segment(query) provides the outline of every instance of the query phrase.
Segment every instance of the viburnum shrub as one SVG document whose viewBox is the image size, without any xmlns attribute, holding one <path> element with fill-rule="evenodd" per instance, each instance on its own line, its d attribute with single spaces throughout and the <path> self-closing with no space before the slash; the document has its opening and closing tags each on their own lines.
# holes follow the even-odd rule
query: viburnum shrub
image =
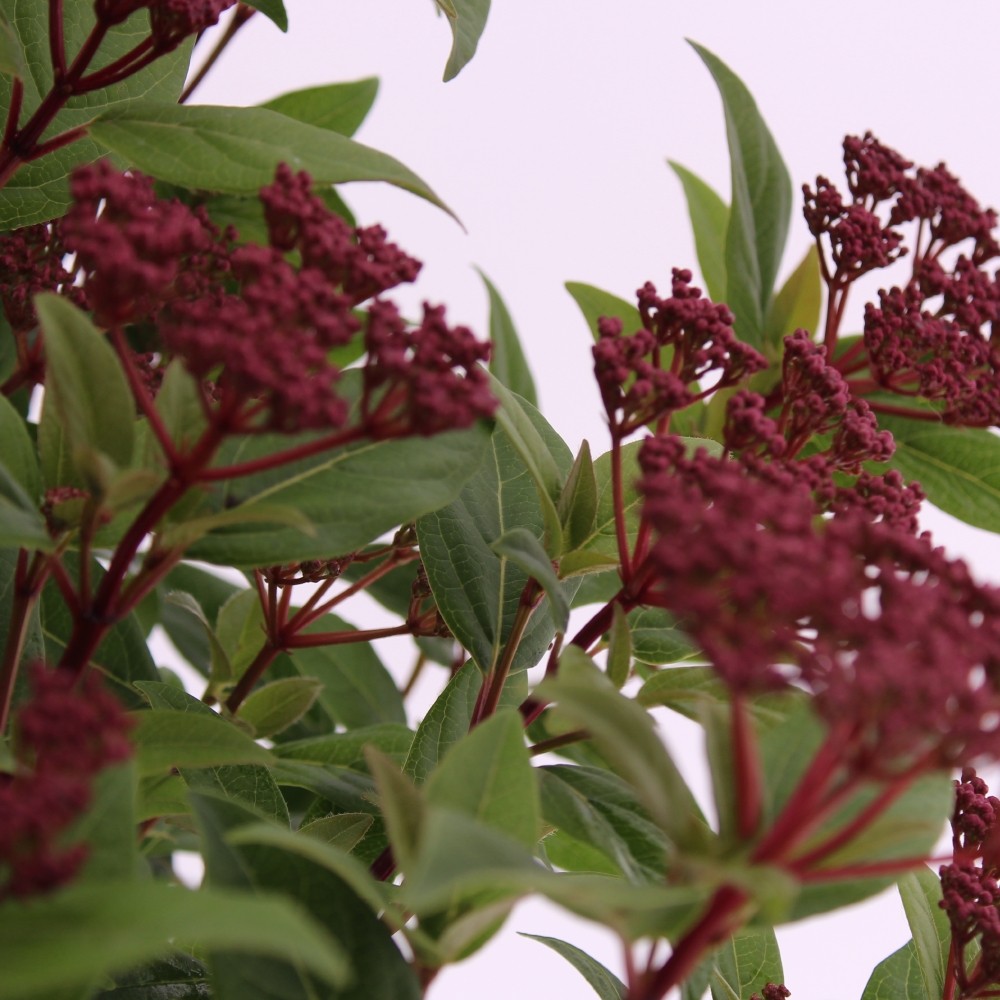
<svg viewBox="0 0 1000 1000">
<path fill-rule="evenodd" d="M 422 267 L 378 225 L 358 225 L 333 184 L 381 178 L 444 207 L 419 176 L 341 133 L 374 98 L 369 81 L 285 96 L 278 110 L 187 106 L 187 96 L 256 8 L 282 22 L 281 0 L 51 0 L 0 3 L 0 80 L 7 107 L 0 153 L 0 989 L 3 1000 L 178 997 L 405 1000 L 429 993 L 438 970 L 485 945 L 521 897 L 534 893 L 611 929 L 622 943 L 624 982 L 569 942 L 540 937 L 576 967 L 603 1000 L 655 1000 L 680 987 L 686 1000 L 788 998 L 773 926 L 854 903 L 897 882 L 914 938 L 875 969 L 863 1000 L 957 1000 L 1000 995 L 1000 803 L 978 775 L 1000 737 L 1000 589 L 981 583 L 918 527 L 924 497 L 970 522 L 1000 446 L 1000 357 L 991 339 L 1000 315 L 996 221 L 943 165 L 920 168 L 870 134 L 843 140 L 845 179 L 804 186 L 802 215 L 816 243 L 782 288 L 774 288 L 793 206 L 789 176 L 749 93 L 715 55 L 695 46 L 718 84 L 729 115 L 735 193 L 731 206 L 685 171 L 705 291 L 686 268 L 639 287 L 635 305 L 591 286 L 571 285 L 592 330 L 594 371 L 609 435 L 596 460 L 585 442 L 574 456 L 535 406 L 532 378 L 495 289 L 492 345 L 430 304 L 408 317 L 392 298 Z M 648 714 L 656 706 L 688 716 L 704 728 L 715 815 L 705 816 Z M 470 58 L 484 21 L 480 6 L 443 3 L 455 34 L 450 74 Z M 892 266 L 857 335 L 844 332 L 845 309 L 859 277 Z M 896 445 L 915 439 L 959 474 L 920 485 Z M 229 10 L 219 43 L 188 82 L 193 39 Z M 170 637 L 196 683 L 154 665 L 149 639 Z M 437 671 L 439 695 L 421 718 L 406 704 L 417 673 Z M 206 876 L 193 890 L 174 872 L 177 852 L 200 853 Z M 362 591 L 384 606 L 390 625 L 350 621 Z M 372 642 L 409 636 L 408 662 L 383 664 Z"/>
</svg>

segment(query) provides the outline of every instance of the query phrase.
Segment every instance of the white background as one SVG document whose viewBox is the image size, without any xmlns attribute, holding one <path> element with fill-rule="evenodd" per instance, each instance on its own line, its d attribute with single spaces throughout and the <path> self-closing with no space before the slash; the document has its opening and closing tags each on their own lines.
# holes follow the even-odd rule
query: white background
<svg viewBox="0 0 1000 1000">
<path fill-rule="evenodd" d="M 682 162 L 728 196 L 728 161 L 721 107 L 712 79 L 684 37 L 696 39 L 726 61 L 753 92 L 785 158 L 796 191 L 819 173 L 840 179 L 840 139 L 867 129 L 920 165 L 945 161 L 984 205 L 1000 205 L 996 69 L 1000 32 L 1000 7 L 985 0 L 878 0 L 820 3 L 635 0 L 496 0 L 477 56 L 454 82 L 440 82 L 451 34 L 429 0 L 286 0 L 292 29 L 286 37 L 260 15 L 252 20 L 195 98 L 203 103 L 252 104 L 296 88 L 375 75 L 382 78 L 380 97 L 357 139 L 394 155 L 422 176 L 461 217 L 465 231 L 433 206 L 383 185 L 353 185 L 341 189 L 362 223 L 382 222 L 404 248 L 427 263 L 414 292 L 399 297 L 410 310 L 422 299 L 448 303 L 450 317 L 486 334 L 487 306 L 473 263 L 488 273 L 508 302 L 539 386 L 543 412 L 573 448 L 586 436 L 596 454 L 608 447 L 590 371 L 589 334 L 562 282 L 584 280 L 628 298 L 646 278 L 667 290 L 671 266 L 697 267 L 680 186 L 666 166 L 666 157 Z M 531 901 L 519 907 L 503 933 L 471 960 L 442 974 L 429 992 L 430 1000 L 535 1000 L 594 996 L 576 972 L 540 945 L 516 936 L 511 928 L 569 938 L 620 972 L 618 946 L 609 934 Z M 897 900 L 889 893 L 873 903 L 781 930 L 786 982 L 797 1000 L 859 997 L 873 965 L 909 937 Z M 931 515 L 924 520 L 954 552 L 968 556 L 981 576 L 997 578 L 994 538 Z M 797 193 L 784 273 L 793 267 L 808 245 Z M 697 732 L 669 723 L 668 739 L 688 761 L 698 759 Z M 860 299 L 847 328 L 860 326 Z"/>
</svg>

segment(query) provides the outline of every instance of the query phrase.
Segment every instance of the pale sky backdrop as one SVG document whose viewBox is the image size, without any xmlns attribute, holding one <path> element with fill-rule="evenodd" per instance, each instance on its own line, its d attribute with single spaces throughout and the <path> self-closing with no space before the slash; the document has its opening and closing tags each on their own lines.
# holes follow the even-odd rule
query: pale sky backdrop
<svg viewBox="0 0 1000 1000">
<path fill-rule="evenodd" d="M 931 167 L 943 159 L 984 205 L 1000 206 L 997 63 L 1000 50 L 1000 5 L 986 0 L 843 0 L 839 3 L 634 0 L 496 0 L 477 56 L 454 82 L 441 83 L 451 34 L 429 0 L 285 0 L 292 26 L 286 37 L 261 15 L 251 22 L 195 98 L 202 103 L 253 103 L 302 87 L 375 75 L 382 79 L 381 95 L 357 139 L 394 155 L 423 177 L 460 216 L 467 231 L 432 206 L 384 185 L 352 185 L 341 189 L 362 223 L 382 222 L 402 247 L 426 262 L 416 290 L 401 299 L 411 310 L 421 299 L 447 303 L 450 317 L 486 334 L 487 300 L 473 265 L 483 268 L 507 299 L 539 386 L 543 412 L 574 449 L 587 436 L 596 455 L 608 447 L 590 371 L 589 334 L 562 282 L 583 280 L 627 297 L 647 278 L 666 290 L 671 266 L 697 266 L 680 186 L 664 162 L 668 157 L 688 166 L 728 197 L 728 157 L 720 103 L 711 76 L 683 39 L 692 37 L 726 61 L 754 93 L 786 161 L 796 190 L 820 173 L 840 179 L 842 136 L 870 129 L 909 158 Z M 589 987 L 562 959 L 514 930 L 566 937 L 620 972 L 619 947 L 610 934 L 530 901 L 518 907 L 504 932 L 471 960 L 440 975 L 429 1000 L 546 1000 L 594 996 Z M 892 892 L 876 902 L 781 930 L 786 982 L 796 1000 L 859 998 L 872 966 L 909 937 L 900 906 Z M 929 516 L 925 521 L 953 551 L 969 557 L 980 574 L 1000 579 L 994 538 Z M 809 243 L 797 197 L 784 272 L 797 262 Z M 669 743 L 687 760 L 698 758 L 698 731 L 669 722 Z M 862 302 L 849 322 L 858 329 Z"/>
</svg>

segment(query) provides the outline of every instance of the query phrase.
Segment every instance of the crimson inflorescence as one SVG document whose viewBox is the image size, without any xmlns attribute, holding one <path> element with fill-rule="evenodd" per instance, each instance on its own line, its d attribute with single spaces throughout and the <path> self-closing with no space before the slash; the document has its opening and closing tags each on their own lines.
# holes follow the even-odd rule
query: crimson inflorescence
<svg viewBox="0 0 1000 1000">
<path fill-rule="evenodd" d="M 328 209 L 313 191 L 310 177 L 282 165 L 260 196 L 269 235 L 269 246 L 237 245 L 233 231 L 221 232 L 203 210 L 157 197 L 150 179 L 100 163 L 76 172 L 70 185 L 75 202 L 63 223 L 67 246 L 77 254 L 87 298 L 98 322 L 111 329 L 140 323 L 157 331 L 166 360 L 175 355 L 206 388 L 206 409 L 228 432 L 338 430 L 354 420 L 348 398 L 337 393 L 342 372 L 330 354 L 360 336 L 368 352 L 362 370 L 363 396 L 358 408 L 363 431 L 374 438 L 433 433 L 467 426 L 496 409 L 480 364 L 489 358 L 489 344 L 477 341 L 467 328 L 447 326 L 442 308 L 426 306 L 421 323 L 408 325 L 383 293 L 417 277 L 421 264 L 389 241 L 382 227 L 354 228 Z M 149 374 L 153 388 L 163 366 L 163 358 Z"/>
<path fill-rule="evenodd" d="M 887 266 L 909 253 L 912 274 L 906 285 L 879 292 L 879 303 L 866 306 L 862 358 L 855 349 L 847 353 L 850 372 L 867 370 L 876 387 L 911 398 L 927 399 L 944 422 L 982 427 L 1000 424 L 1000 359 L 992 342 L 993 326 L 1000 316 L 1000 280 L 985 266 L 1000 255 L 994 232 L 998 215 L 991 209 L 983 209 L 942 163 L 932 168 L 918 168 L 869 134 L 844 139 L 844 160 L 850 199 L 845 198 L 827 178 L 817 178 L 815 189 L 804 185 L 806 222 L 823 255 L 823 270 L 839 322 L 847 287 L 864 273 Z M 917 234 L 908 248 L 900 227 L 912 225 Z"/>
<path fill-rule="evenodd" d="M 13 773 L 0 776 L 0 900 L 5 896 L 24 897 L 48 891 L 72 879 L 87 857 L 86 844 L 63 844 L 61 834 L 88 808 L 94 776 L 109 765 L 127 759 L 133 751 L 127 737 L 132 723 L 115 698 L 106 691 L 97 673 L 88 674 L 78 686 L 69 672 L 51 670 L 37 663 L 31 671 L 32 696 L 16 714 L 14 744 L 16 763 Z"/>
<path fill-rule="evenodd" d="M 755 993 L 751 995 L 750 1000 L 787 1000 L 791 995 L 791 991 L 783 984 L 777 984 L 769 982 L 763 987 L 761 993 Z"/>
<path fill-rule="evenodd" d="M 995 744 L 997 712 L 1000 707 L 1000 590 L 975 584 L 963 562 L 949 560 L 926 539 L 882 516 L 861 496 L 852 504 L 835 497 L 825 518 L 807 479 L 783 463 L 710 456 L 704 449 L 689 457 L 679 438 L 649 438 L 640 452 L 644 514 L 657 536 L 649 555 L 650 581 L 642 599 L 672 611 L 700 645 L 724 681 L 735 691 L 752 692 L 794 685 L 810 690 L 821 716 L 847 733 L 844 760 L 858 772 L 885 775 L 913 766 L 947 767 Z M 893 502 L 885 491 L 872 491 L 870 480 L 865 487 L 886 506 Z"/>
<path fill-rule="evenodd" d="M 955 807 L 951 822 L 953 834 L 954 862 L 940 867 L 942 898 L 940 905 L 946 912 L 951 928 L 953 943 L 951 960 L 954 964 L 955 976 L 964 996 L 976 996 L 985 988 L 995 985 L 1000 978 L 1000 887 L 997 883 L 1000 840 L 1000 800 L 990 794 L 987 785 L 972 768 L 966 766 L 955 786 Z M 969 967 L 965 950 L 976 941 L 980 948 L 980 957 Z"/>
<path fill-rule="evenodd" d="M 637 293 L 642 329 L 626 336 L 620 320 L 603 318 L 599 322 L 599 339 L 593 350 L 595 374 L 611 427 L 620 438 L 662 418 L 715 391 L 735 385 L 745 377 L 766 367 L 766 361 L 760 353 L 736 339 L 733 329 L 734 317 L 728 308 L 703 297 L 700 289 L 691 285 L 691 271 L 673 269 L 671 297 L 661 299 L 652 283 L 646 283 Z"/>
</svg>

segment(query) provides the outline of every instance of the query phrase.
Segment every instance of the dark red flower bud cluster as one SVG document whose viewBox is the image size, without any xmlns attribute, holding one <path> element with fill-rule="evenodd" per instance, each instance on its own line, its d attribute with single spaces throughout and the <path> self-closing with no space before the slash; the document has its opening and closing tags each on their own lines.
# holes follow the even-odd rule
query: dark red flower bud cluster
<svg viewBox="0 0 1000 1000">
<path fill-rule="evenodd" d="M 593 350 L 595 373 L 609 422 L 620 438 L 719 389 L 733 386 L 745 377 L 766 367 L 766 360 L 757 351 L 736 339 L 733 329 L 734 316 L 726 306 L 713 303 L 690 284 L 692 276 L 689 270 L 673 269 L 672 296 L 663 300 L 648 281 L 637 293 L 643 329 L 625 336 L 620 321 L 602 317 L 599 326 L 599 339 Z M 699 386 L 703 379 L 708 387 Z"/>
<path fill-rule="evenodd" d="M 0 304 L 15 335 L 26 333 L 38 325 L 33 303 L 34 296 L 42 292 L 55 292 L 69 295 L 82 305 L 83 301 L 82 290 L 74 287 L 73 276 L 64 266 L 65 249 L 58 223 L 35 225 L 16 230 L 0 238 Z"/>
<path fill-rule="evenodd" d="M 0 896 L 24 897 L 48 891 L 72 879 L 86 858 L 86 844 L 64 845 L 60 835 L 89 806 L 93 777 L 108 765 L 127 759 L 133 752 L 127 736 L 132 723 L 117 701 L 105 689 L 98 675 L 92 672 L 77 686 L 69 673 L 48 669 L 39 663 L 32 668 L 32 697 L 16 714 L 14 747 L 17 764 L 13 774 L 0 775 Z"/>
<path fill-rule="evenodd" d="M 216 24 L 221 14 L 235 4 L 237 0 L 94 0 L 95 16 L 99 22 L 110 27 L 122 23 L 139 10 L 149 9 L 154 51 L 165 52 L 174 49 L 186 38 Z"/>
<path fill-rule="evenodd" d="M 982 990 L 1000 981 L 1000 887 L 997 882 L 1000 859 L 1000 799 L 990 795 L 988 786 L 972 767 L 965 767 L 960 780 L 955 782 L 955 806 L 951 821 L 954 862 L 941 867 L 942 899 L 940 905 L 947 913 L 953 938 L 951 954 L 955 977 L 963 996 L 979 996 Z M 980 946 L 980 956 L 970 964 L 965 951 L 975 942 Z"/>
<path fill-rule="evenodd" d="M 873 517 L 863 502 L 835 505 L 833 516 L 820 517 L 821 509 L 804 478 L 782 464 L 711 457 L 703 450 L 689 458 L 680 439 L 649 439 L 640 453 L 645 516 L 657 536 L 648 558 L 654 575 L 642 599 L 674 612 L 726 682 L 736 691 L 761 691 L 793 683 L 813 693 L 819 713 L 851 735 L 844 747 L 844 760 L 859 772 L 884 774 L 922 762 L 935 767 L 949 765 L 994 744 L 1000 697 L 1000 590 L 974 584 L 963 562 L 950 561 L 925 538 Z"/>
<path fill-rule="evenodd" d="M 489 357 L 489 348 L 464 328 L 448 328 L 442 308 L 427 308 L 422 323 L 408 328 L 391 305 L 377 298 L 393 287 L 415 279 L 422 265 L 389 241 L 382 227 L 352 228 L 313 194 L 310 176 L 279 166 L 274 182 L 260 192 L 271 245 L 235 247 L 235 233 L 220 233 L 202 211 L 156 197 L 151 180 L 100 164 L 75 173 L 71 186 L 75 201 L 65 223 L 67 245 L 77 253 L 91 307 L 99 323 L 117 327 L 146 320 L 158 332 L 166 355 L 180 357 L 190 372 L 211 387 L 212 410 L 230 431 L 270 431 L 336 430 L 347 425 L 350 407 L 336 390 L 342 373 L 330 354 L 363 333 L 369 356 L 363 368 L 365 433 L 375 436 L 433 433 L 467 426 L 496 409 L 479 364 Z M 370 301 L 367 321 L 355 308 Z"/>
<path fill-rule="evenodd" d="M 763 988 L 762 993 L 755 993 L 751 995 L 750 1000 L 787 1000 L 791 995 L 791 991 L 783 984 L 777 984 L 768 982 Z"/>
<path fill-rule="evenodd" d="M 878 307 L 870 303 L 865 308 L 864 341 L 873 375 L 881 386 L 901 394 L 921 397 L 939 404 L 941 419 L 948 423 L 985 427 L 1000 423 L 1000 350 L 974 326 L 963 325 L 941 309 L 932 311 L 925 308 L 926 298 L 917 281 L 905 287 L 880 292 Z M 966 315 L 978 316 L 988 307 L 991 324 L 1000 304 L 1000 289 L 994 279 L 989 279 L 991 286 L 988 296 L 977 298 L 973 304 L 963 297 L 959 305 Z M 965 280 L 958 271 L 956 282 Z"/>
</svg>

